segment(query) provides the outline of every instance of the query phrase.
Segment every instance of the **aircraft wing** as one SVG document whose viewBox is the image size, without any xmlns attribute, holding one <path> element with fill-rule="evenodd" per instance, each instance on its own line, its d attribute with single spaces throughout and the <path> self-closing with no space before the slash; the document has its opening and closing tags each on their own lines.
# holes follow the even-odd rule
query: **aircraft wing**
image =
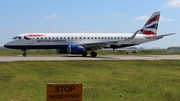
<svg viewBox="0 0 180 101">
<path fill-rule="evenodd" d="M 121 45 L 121 42 L 126 41 L 128 41 L 133 40 L 139 31 L 138 29 L 129 39 L 123 40 L 112 41 L 100 42 L 90 43 L 80 44 L 85 48 L 90 48 L 97 49 L 101 49 L 103 47 L 110 47 L 110 45 Z"/>
</svg>

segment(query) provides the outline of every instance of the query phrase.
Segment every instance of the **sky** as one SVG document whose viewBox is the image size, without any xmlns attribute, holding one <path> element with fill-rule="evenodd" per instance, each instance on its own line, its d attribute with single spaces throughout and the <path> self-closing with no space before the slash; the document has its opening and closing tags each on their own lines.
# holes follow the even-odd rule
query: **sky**
<svg viewBox="0 0 180 101">
<path fill-rule="evenodd" d="M 15 36 L 24 33 L 75 33 L 73 32 L 80 33 L 86 32 L 91 33 L 134 33 L 136 30 L 141 29 L 150 16 L 156 11 L 161 11 L 161 16 L 157 33 L 158 35 L 172 33 L 177 33 L 174 35 L 165 37 L 159 40 L 139 45 L 136 47 L 155 48 L 167 48 L 173 46 L 180 46 L 180 0 L 130 0 L 132 1 L 126 0 L 0 0 L 0 46 L 2 46 L 7 42 L 11 40 Z"/>
</svg>

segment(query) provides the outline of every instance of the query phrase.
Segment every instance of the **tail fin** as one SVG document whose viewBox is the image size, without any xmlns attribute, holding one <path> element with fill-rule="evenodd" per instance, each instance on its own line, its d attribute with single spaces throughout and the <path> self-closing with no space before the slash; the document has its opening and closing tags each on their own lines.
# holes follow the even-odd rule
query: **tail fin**
<svg viewBox="0 0 180 101">
<path fill-rule="evenodd" d="M 139 33 L 141 34 L 150 35 L 156 35 L 157 30 L 158 28 L 158 24 L 160 16 L 160 12 L 154 12 L 153 14 L 143 27 L 144 28 L 140 29 Z"/>
</svg>

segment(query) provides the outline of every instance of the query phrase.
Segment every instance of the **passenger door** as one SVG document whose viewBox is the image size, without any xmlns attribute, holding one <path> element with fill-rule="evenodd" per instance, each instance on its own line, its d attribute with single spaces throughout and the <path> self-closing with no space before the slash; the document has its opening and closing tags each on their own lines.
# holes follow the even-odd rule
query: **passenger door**
<svg viewBox="0 0 180 101">
<path fill-rule="evenodd" d="M 28 41 L 29 44 L 33 44 L 34 42 L 34 38 L 30 38 Z"/>
</svg>

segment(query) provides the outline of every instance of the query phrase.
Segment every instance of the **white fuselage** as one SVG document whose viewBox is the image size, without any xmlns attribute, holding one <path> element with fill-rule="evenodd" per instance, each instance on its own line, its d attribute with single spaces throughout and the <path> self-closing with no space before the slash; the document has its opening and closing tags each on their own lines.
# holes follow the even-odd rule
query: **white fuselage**
<svg viewBox="0 0 180 101">
<path fill-rule="evenodd" d="M 72 44 L 80 45 L 92 43 L 100 43 L 112 41 L 119 41 L 119 43 L 118 44 L 113 43 L 111 44 L 110 42 L 110 47 L 108 47 L 107 48 L 118 48 L 131 46 L 136 45 L 147 42 L 152 41 L 157 39 L 148 39 L 147 40 L 146 35 L 141 34 L 137 34 L 135 38 L 133 40 L 125 41 L 133 35 L 133 33 L 25 33 L 27 34 L 23 34 L 16 36 L 18 38 L 15 38 L 9 42 L 4 45 L 7 47 L 17 49 L 53 49 L 64 48 Z M 31 36 L 33 34 L 36 36 Z M 105 46 L 104 48 L 106 48 L 107 47 Z M 29 36 L 27 35 L 31 35 Z M 27 39 L 28 38 L 30 39 Z"/>
</svg>

